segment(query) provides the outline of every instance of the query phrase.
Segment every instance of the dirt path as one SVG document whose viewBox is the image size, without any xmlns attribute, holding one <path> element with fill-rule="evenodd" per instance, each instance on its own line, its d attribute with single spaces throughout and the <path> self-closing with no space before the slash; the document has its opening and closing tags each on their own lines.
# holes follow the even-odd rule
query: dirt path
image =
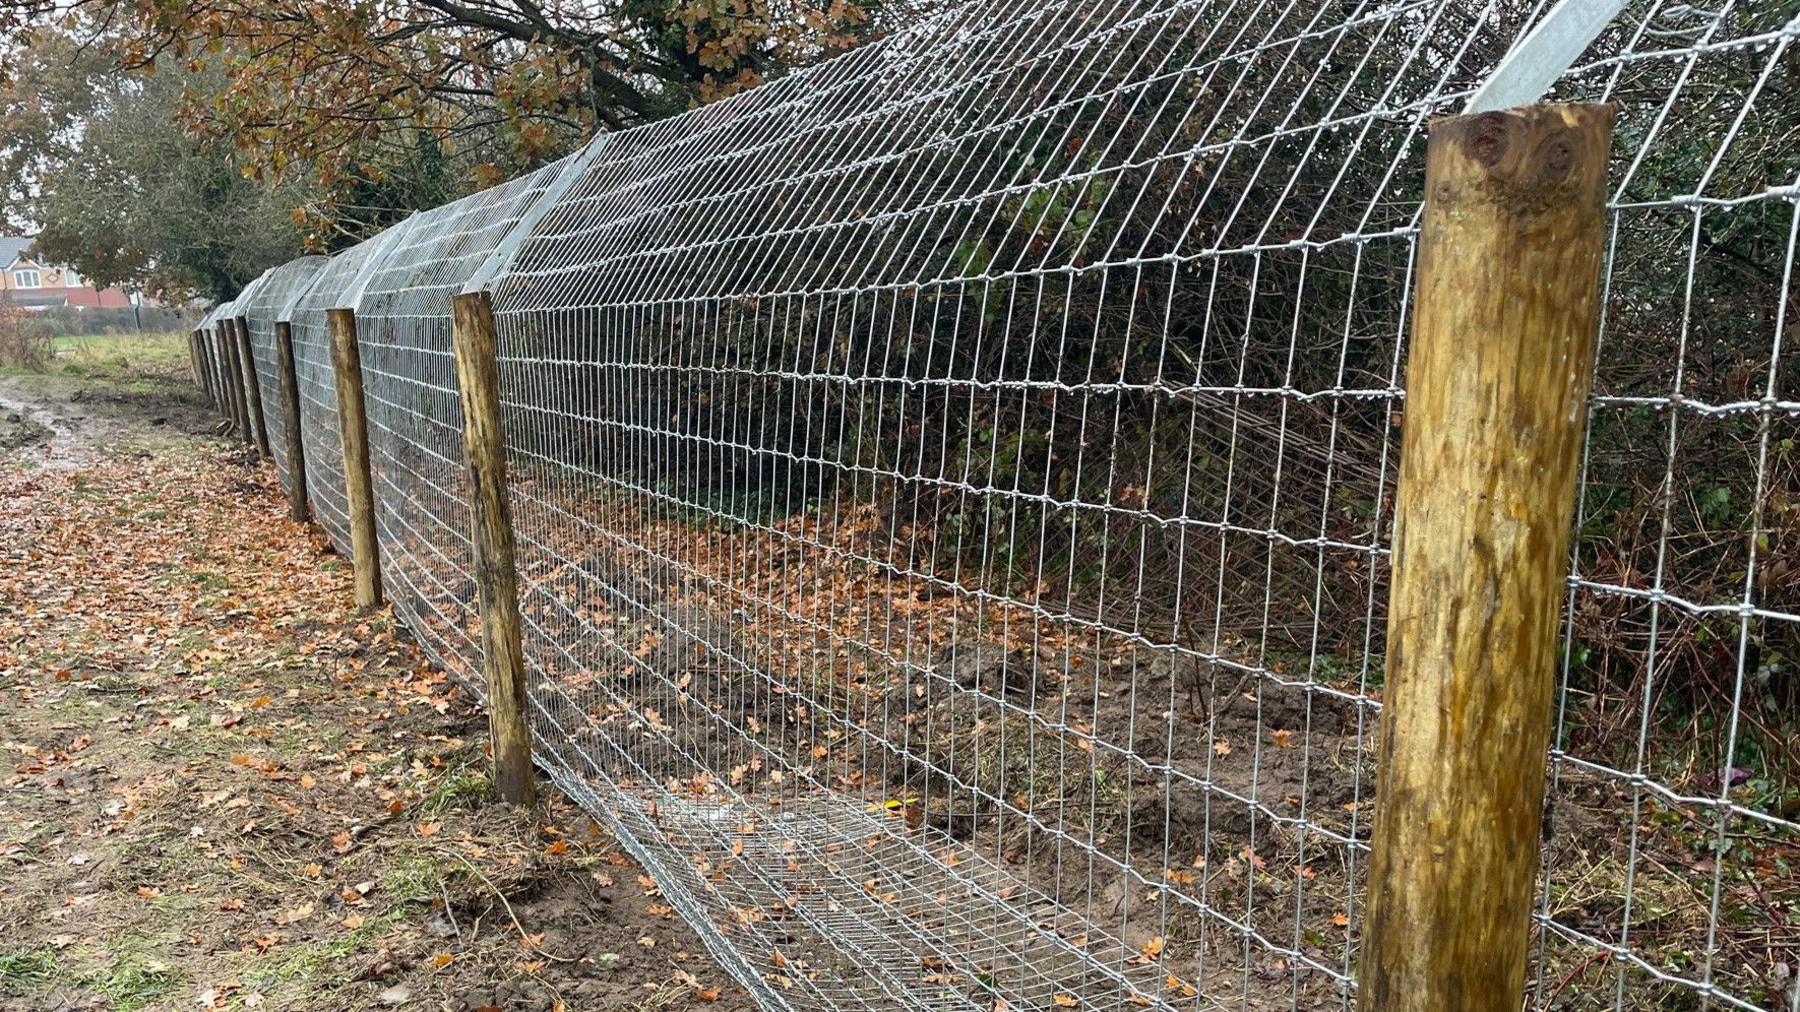
<svg viewBox="0 0 1800 1012">
<path fill-rule="evenodd" d="M 284 520 L 271 468 L 208 433 L 212 416 L 173 372 L 144 378 L 0 377 L 0 438 L 0 482 L 0 916 L 0 1009 L 287 1009 L 579 1010 L 750 1006 L 615 844 L 567 801 L 554 797 L 529 814 L 490 802 L 482 720 L 463 691 L 434 669 L 388 616 L 351 613 L 348 569 L 310 528 Z"/>
</svg>

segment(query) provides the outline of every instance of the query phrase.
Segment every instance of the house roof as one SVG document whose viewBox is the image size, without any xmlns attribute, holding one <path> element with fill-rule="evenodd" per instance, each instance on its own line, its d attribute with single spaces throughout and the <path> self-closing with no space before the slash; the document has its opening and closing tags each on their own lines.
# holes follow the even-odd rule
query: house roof
<svg viewBox="0 0 1800 1012">
<path fill-rule="evenodd" d="M 9 267 L 23 256 L 26 249 L 35 241 L 35 237 L 11 236 L 0 236 L 0 268 Z"/>
</svg>

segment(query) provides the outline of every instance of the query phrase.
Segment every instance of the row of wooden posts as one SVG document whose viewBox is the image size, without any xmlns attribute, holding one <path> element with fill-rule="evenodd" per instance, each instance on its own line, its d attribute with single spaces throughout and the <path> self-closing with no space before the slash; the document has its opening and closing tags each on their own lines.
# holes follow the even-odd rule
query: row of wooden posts
<svg viewBox="0 0 1800 1012">
<path fill-rule="evenodd" d="M 468 491 L 474 524 L 475 574 L 482 633 L 483 671 L 497 790 L 502 800 L 527 806 L 534 800 L 514 544 L 507 499 L 492 302 L 485 292 L 453 296 L 453 343 L 464 425 L 465 456 L 470 478 Z M 303 523 L 311 517 L 307 490 L 302 408 L 290 322 L 274 323 L 274 364 L 279 377 L 281 404 L 264 405 L 259 387 L 246 316 L 220 318 L 216 356 L 207 354 L 200 330 L 189 335 L 195 382 L 218 395 L 217 405 L 240 438 L 265 458 L 272 456 L 267 421 L 269 411 L 280 411 L 287 467 L 285 493 L 290 518 Z M 327 317 L 350 536 L 355 602 L 362 609 L 378 608 L 384 600 L 357 320 L 351 308 L 328 309 Z"/>
<path fill-rule="evenodd" d="M 1397 493 L 1378 783 L 1358 991 L 1361 1012 L 1516 1011 L 1525 972 L 1535 887 L 1558 628 L 1597 323 L 1610 106 L 1547 105 L 1440 120 L 1430 133 L 1407 374 L 1401 476 Z M 516 577 L 507 500 L 492 305 L 485 293 L 453 298 L 453 342 L 464 421 L 486 683 L 500 796 L 529 802 L 531 785 Z M 381 596 L 356 324 L 351 310 L 333 310 L 330 325 L 359 605 L 374 606 Z M 244 320 L 225 321 L 220 403 L 245 439 L 269 449 Z M 306 517 L 301 413 L 288 325 L 275 328 L 293 517 Z"/>
</svg>

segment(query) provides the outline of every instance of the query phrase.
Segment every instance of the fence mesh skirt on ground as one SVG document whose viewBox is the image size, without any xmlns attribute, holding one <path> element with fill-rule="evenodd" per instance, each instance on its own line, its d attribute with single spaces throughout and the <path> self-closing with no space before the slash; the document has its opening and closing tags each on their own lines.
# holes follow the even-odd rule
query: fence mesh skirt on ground
<svg viewBox="0 0 1800 1012">
<path fill-rule="evenodd" d="M 493 292 L 532 713 L 540 761 L 629 847 L 728 968 L 773 1008 L 1346 1007 L 1352 1000 L 1384 674 L 1388 564 L 1426 124 L 1457 109 L 1545 9 L 1525 4 L 1034 1 L 958 6 L 837 59 L 676 118 L 600 138 L 581 156 L 430 213 L 333 259 L 291 311 L 310 493 L 335 542 L 348 542 L 325 308 L 358 310 L 385 583 L 403 618 L 450 667 L 471 677 L 481 661 L 448 299 L 504 258 Z M 1571 564 L 1530 1005 L 1537 1008 L 1788 1008 L 1800 959 L 1794 657 L 1800 649 L 1800 404 L 1792 394 L 1800 110 L 1792 95 L 1800 14 L 1782 5 L 1627 3 L 1550 95 L 1616 104 L 1603 326 Z"/>
</svg>

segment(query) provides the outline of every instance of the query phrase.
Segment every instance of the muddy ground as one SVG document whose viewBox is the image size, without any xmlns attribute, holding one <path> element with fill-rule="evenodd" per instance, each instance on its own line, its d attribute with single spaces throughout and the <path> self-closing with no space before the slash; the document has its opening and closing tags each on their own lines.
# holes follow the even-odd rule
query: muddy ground
<svg viewBox="0 0 1800 1012">
<path fill-rule="evenodd" d="M 286 521 L 270 467 L 213 431 L 214 416 L 187 382 L 176 336 L 168 354 L 87 363 L 52 375 L 0 374 L 0 830 L 0 1009 L 531 1010 L 751 1008 L 620 848 L 566 799 L 551 795 L 530 812 L 492 800 L 482 720 L 463 691 L 429 663 L 387 613 L 355 614 L 347 569 L 312 527 Z"/>
<path fill-rule="evenodd" d="M 165 357 L 63 364 L 53 376 L 0 374 L 0 919 L 0 1009 L 749 1009 L 750 1004 L 620 848 L 561 796 L 521 813 L 491 801 L 480 715 L 386 613 L 352 614 L 348 570 L 311 527 L 287 522 L 270 467 L 216 434 L 172 342 Z M 1366 839 L 1375 721 L 1351 703 L 1355 674 L 1321 672 L 1315 693 L 1277 657 L 1267 680 L 1105 642 L 944 594 L 896 592 L 842 562 L 874 550 L 875 520 L 854 517 L 825 533 L 803 515 L 728 537 L 588 495 L 567 495 L 566 514 L 644 542 L 610 556 L 570 524 L 534 530 L 521 570 L 538 595 L 526 613 L 565 642 L 612 644 L 557 686 L 583 722 L 580 757 L 608 756 L 614 803 L 640 789 L 669 810 L 638 806 L 645 837 L 681 842 L 695 881 L 664 880 L 713 911 L 731 945 L 769 963 L 768 980 L 809 964 L 836 988 L 868 968 L 965 993 L 1048 979 L 1035 951 L 1029 976 L 849 944 L 827 931 L 809 951 L 782 911 L 716 905 L 766 893 L 771 867 L 823 918 L 851 900 L 867 925 L 903 908 L 914 925 L 937 925 L 910 844 L 927 838 L 937 862 L 1003 900 L 958 906 L 966 933 L 1005 942 L 1001 909 L 1046 914 L 1050 898 L 1084 914 L 1079 923 L 1036 922 L 1034 939 L 1098 947 L 1096 925 L 1124 947 L 1066 963 L 1066 980 L 1102 962 L 1156 978 L 1149 989 L 1239 1008 L 1347 1008 L 1338 977 L 1355 964 L 1361 859 L 1341 840 Z M 1534 936 L 1530 1006 L 1555 1010 L 1696 1008 L 1694 975 L 1769 1009 L 1793 992 L 1795 840 L 1778 826 L 1737 826 L 1721 876 L 1716 823 L 1701 806 L 1633 797 L 1623 782 L 1562 768 L 1551 785 L 1543 910 L 1559 928 Z M 796 768 L 846 800 L 808 843 L 826 862 L 801 862 L 773 833 L 717 818 L 718 772 L 810 827 Z M 466 614 L 467 583 L 454 568 L 420 584 L 444 588 L 430 613 Z M 1671 781 L 1693 796 L 1714 790 L 1697 755 Z M 587 605 L 565 629 L 542 606 L 551 597 Z M 1042 988 L 1033 1000 L 993 1002 L 1009 1009 L 1071 1007 Z M 1163 877 L 1146 883 L 1111 870 L 1095 854 Z M 1117 1007 L 1118 994 L 1099 989 L 1079 1007 Z M 655 705 L 642 725 L 615 698 Z M 735 866 L 755 888 L 720 888 Z M 1598 946 L 1629 941 L 1633 963 Z M 951 956 L 981 948 L 944 935 Z M 1183 779 L 1131 762 L 1151 756 Z M 853 885 L 824 896 L 826 873 Z M 670 798 L 671 777 L 698 796 Z M 758 657 L 754 673 L 725 662 Z"/>
</svg>

